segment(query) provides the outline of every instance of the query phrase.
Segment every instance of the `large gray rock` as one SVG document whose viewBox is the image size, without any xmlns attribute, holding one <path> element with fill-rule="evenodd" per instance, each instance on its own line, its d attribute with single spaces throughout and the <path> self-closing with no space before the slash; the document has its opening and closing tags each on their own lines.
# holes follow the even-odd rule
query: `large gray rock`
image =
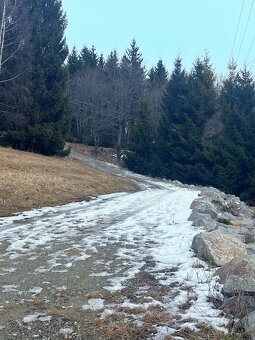
<svg viewBox="0 0 255 340">
<path fill-rule="evenodd" d="M 193 209 L 197 206 L 203 204 L 204 204 L 205 200 L 207 201 L 207 200 L 206 198 L 202 198 L 200 197 L 196 199 L 192 201 L 192 202 L 190 206 L 191 209 Z"/>
<path fill-rule="evenodd" d="M 253 296 L 247 296 L 239 294 L 232 297 L 224 297 L 222 308 L 227 315 L 231 315 L 239 319 L 244 317 L 255 309 L 255 297 Z"/>
<path fill-rule="evenodd" d="M 234 275 L 230 275 L 227 279 L 224 285 L 223 290 L 223 294 L 226 296 L 233 296 L 242 294 L 243 295 L 249 295 L 247 296 L 255 295 L 255 279 L 252 277 L 241 277 Z"/>
<path fill-rule="evenodd" d="M 228 212 L 223 212 L 225 213 L 222 213 L 219 217 L 226 220 L 230 223 L 235 219 L 235 216 Z"/>
<path fill-rule="evenodd" d="M 218 203 L 224 204 L 223 203 L 227 198 L 226 194 L 222 192 L 215 188 L 211 187 L 207 188 L 203 188 L 201 191 L 201 194 L 204 196 L 208 197 L 210 201 L 214 201 L 215 203 L 219 202 Z"/>
<path fill-rule="evenodd" d="M 253 243 L 255 239 L 255 235 L 253 231 L 248 229 L 244 227 L 237 227 L 233 225 L 226 225 L 218 223 L 217 227 L 217 231 L 224 234 L 234 237 L 238 239 L 244 243 L 247 244 Z"/>
<path fill-rule="evenodd" d="M 223 308 L 225 312 L 239 318 L 243 317 L 255 309 L 255 261 L 251 257 L 247 256 L 237 257 L 233 259 L 229 262 L 224 265 L 215 272 L 215 275 L 219 276 L 220 283 L 224 283 L 223 291 L 224 299 Z"/>
<path fill-rule="evenodd" d="M 245 334 L 246 337 L 247 335 L 247 339 L 255 340 L 255 310 L 244 317 L 242 321 L 242 324 L 244 328 Z"/>
<path fill-rule="evenodd" d="M 248 256 L 243 256 L 241 257 L 236 257 L 232 259 L 232 260 L 225 264 L 220 268 L 216 270 L 215 275 L 220 277 L 219 278 L 220 283 L 225 283 L 230 276 L 235 276 L 243 278 L 246 277 L 250 277 L 255 279 L 255 262 Z"/>
<path fill-rule="evenodd" d="M 192 225 L 195 227 L 202 227 L 207 230 L 205 231 L 210 231 L 214 230 L 217 226 L 217 222 L 214 220 L 212 220 L 210 215 L 206 214 L 201 214 L 195 211 L 193 211 L 190 216 L 188 220 L 191 221 L 193 221 Z"/>
<path fill-rule="evenodd" d="M 221 266 L 233 259 L 234 257 L 247 255 L 246 249 L 244 244 L 239 240 L 233 237 L 214 231 L 212 232 L 206 232 L 198 234 L 193 238 L 192 248 L 196 253 L 198 257 L 208 262 L 212 265 Z"/>
<path fill-rule="evenodd" d="M 216 219 L 218 215 L 218 213 L 216 209 L 212 203 L 208 201 L 205 201 L 205 202 L 198 204 L 194 206 L 193 211 L 201 214 L 205 214 L 210 215 L 210 216 L 212 219 Z"/>
</svg>

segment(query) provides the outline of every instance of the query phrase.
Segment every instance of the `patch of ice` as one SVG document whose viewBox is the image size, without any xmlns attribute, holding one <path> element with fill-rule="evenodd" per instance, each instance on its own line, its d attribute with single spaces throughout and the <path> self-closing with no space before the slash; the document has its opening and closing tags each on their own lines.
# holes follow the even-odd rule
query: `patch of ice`
<svg viewBox="0 0 255 340">
<path fill-rule="evenodd" d="M 96 299 L 90 299 L 88 300 L 88 304 L 82 306 L 82 309 L 87 310 L 89 309 L 94 310 L 98 310 L 104 308 L 104 301 L 106 300 L 98 298 Z"/>
<path fill-rule="evenodd" d="M 43 289 L 42 287 L 34 287 L 30 289 L 29 288 L 29 292 L 35 295 L 36 295 L 40 294 Z"/>
<path fill-rule="evenodd" d="M 29 315 L 23 318 L 23 323 L 30 323 L 35 321 L 48 322 L 52 319 L 52 317 L 45 314 L 33 314 Z"/>
<path fill-rule="evenodd" d="M 99 318 L 103 319 L 112 314 L 116 312 L 115 311 L 114 309 L 105 309 L 101 315 L 101 317 Z"/>
<path fill-rule="evenodd" d="M 73 329 L 69 327 L 64 327 L 60 329 L 59 332 L 61 334 L 69 334 L 73 333 Z"/>
<path fill-rule="evenodd" d="M 105 271 L 104 272 L 100 272 L 94 273 L 96 272 L 89 274 L 89 276 L 100 277 L 112 276 L 112 274 Z"/>
<path fill-rule="evenodd" d="M 3 271 L 11 273 L 15 272 L 17 269 L 18 268 L 12 267 L 8 268 L 2 268 Z"/>
<path fill-rule="evenodd" d="M 2 292 L 4 293 L 15 292 L 19 291 L 16 289 L 20 286 L 16 285 L 3 285 L 2 288 Z"/>
</svg>

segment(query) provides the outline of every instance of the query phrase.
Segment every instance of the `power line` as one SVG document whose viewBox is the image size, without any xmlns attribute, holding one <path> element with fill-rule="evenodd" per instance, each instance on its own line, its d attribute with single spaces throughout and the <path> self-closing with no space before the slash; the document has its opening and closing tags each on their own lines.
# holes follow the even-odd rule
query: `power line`
<svg viewBox="0 0 255 340">
<path fill-rule="evenodd" d="M 238 22 L 237 28 L 235 34 L 234 40 L 232 46 L 231 53 L 231 57 L 233 57 L 233 52 L 237 36 L 239 29 L 241 19 L 242 15 L 245 2 L 245 0 L 243 0 L 242 6 L 239 17 Z"/>
<path fill-rule="evenodd" d="M 245 65 L 248 59 L 253 46 L 255 41 L 255 34 L 252 41 L 252 42 L 249 49 L 245 60 Z"/>
<path fill-rule="evenodd" d="M 246 33 L 247 29 L 250 19 L 254 3 L 254 0 L 253 0 L 251 5 L 248 17 L 245 28 L 242 39 L 238 52 L 237 58 L 236 60 L 237 62 L 240 54 L 240 53 L 244 40 Z"/>
<path fill-rule="evenodd" d="M 254 58 L 249 69 L 249 72 L 251 72 L 251 70 L 255 62 L 255 58 Z"/>
</svg>

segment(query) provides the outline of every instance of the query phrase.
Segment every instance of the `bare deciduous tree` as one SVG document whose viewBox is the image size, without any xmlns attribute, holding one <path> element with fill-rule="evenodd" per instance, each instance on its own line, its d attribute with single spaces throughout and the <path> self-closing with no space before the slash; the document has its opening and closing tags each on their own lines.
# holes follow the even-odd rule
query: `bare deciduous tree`
<svg viewBox="0 0 255 340">
<path fill-rule="evenodd" d="M 17 0 L 0 0 L 0 75 L 2 74 L 2 70 L 4 65 L 12 58 L 13 58 L 20 48 L 23 41 L 19 35 L 17 35 L 18 20 L 17 15 L 18 10 L 18 6 Z M 10 79 L 5 79 L 3 81 L 12 80 Z"/>
</svg>

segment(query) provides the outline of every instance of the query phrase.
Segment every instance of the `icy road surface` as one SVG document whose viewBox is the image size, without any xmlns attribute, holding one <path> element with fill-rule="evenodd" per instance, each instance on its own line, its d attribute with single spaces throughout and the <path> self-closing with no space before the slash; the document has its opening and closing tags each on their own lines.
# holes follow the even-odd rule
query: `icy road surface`
<svg viewBox="0 0 255 340">
<path fill-rule="evenodd" d="M 188 219 L 191 213 L 190 204 L 198 196 L 198 192 L 183 188 L 177 188 L 165 182 L 157 182 L 151 185 L 148 179 L 146 190 L 134 193 L 125 193 L 108 195 L 86 202 L 74 203 L 58 207 L 38 209 L 11 217 L 0 219 L 0 339 L 107 339 L 102 320 L 108 320 L 107 330 L 110 322 L 119 322 L 118 317 L 126 323 L 132 323 L 137 330 L 136 336 L 132 335 L 133 339 L 162 339 L 171 334 L 179 340 L 182 329 L 196 330 L 199 323 L 205 322 L 224 330 L 227 321 L 209 300 L 207 296 L 218 295 L 218 287 L 207 265 L 196 258 L 190 248 L 193 236 L 200 231 L 192 227 Z M 95 323 L 95 319 L 101 319 L 101 323 Z"/>
</svg>

